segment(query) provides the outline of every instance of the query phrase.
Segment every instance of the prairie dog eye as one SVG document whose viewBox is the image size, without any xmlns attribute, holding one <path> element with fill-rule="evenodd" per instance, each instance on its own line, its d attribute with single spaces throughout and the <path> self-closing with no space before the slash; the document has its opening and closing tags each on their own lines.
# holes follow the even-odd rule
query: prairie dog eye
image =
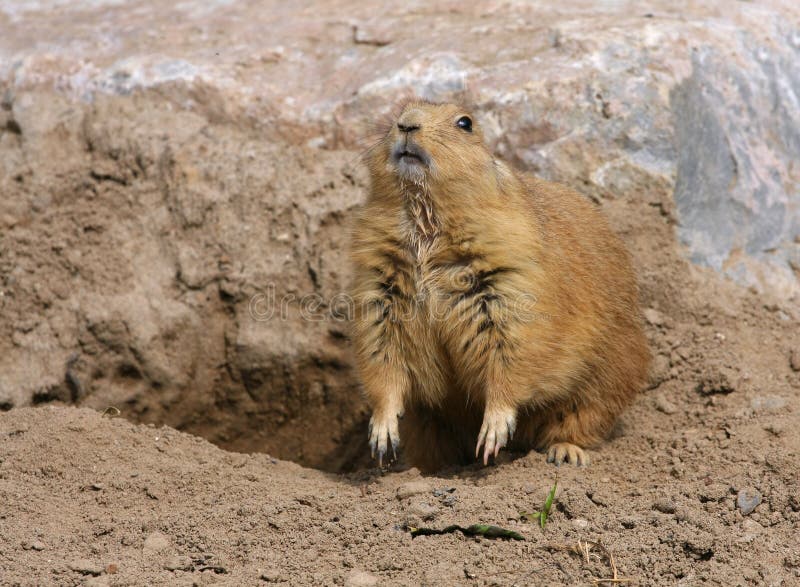
<svg viewBox="0 0 800 587">
<path fill-rule="evenodd" d="M 456 121 L 456 125 L 461 129 L 467 132 L 472 132 L 472 119 L 467 116 L 462 116 Z"/>
</svg>

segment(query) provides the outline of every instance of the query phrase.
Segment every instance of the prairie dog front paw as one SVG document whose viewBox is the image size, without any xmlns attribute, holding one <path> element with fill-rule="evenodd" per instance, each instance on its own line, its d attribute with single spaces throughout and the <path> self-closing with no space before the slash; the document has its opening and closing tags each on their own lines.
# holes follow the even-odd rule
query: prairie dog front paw
<svg viewBox="0 0 800 587">
<path fill-rule="evenodd" d="M 512 408 L 487 408 L 484 414 L 483 424 L 479 433 L 476 449 L 476 458 L 479 456 L 482 444 L 484 447 L 484 453 L 483 458 L 484 466 L 488 464 L 489 456 L 493 454 L 496 458 L 501 447 L 505 447 L 512 437 L 516 427 L 516 410 Z"/>
<path fill-rule="evenodd" d="M 369 428 L 369 441 L 372 457 L 375 458 L 376 454 L 379 462 L 379 466 L 382 466 L 384 457 L 388 451 L 388 446 L 391 445 L 393 458 L 396 458 L 400 440 L 398 421 L 400 414 L 392 410 L 374 413 L 370 421 Z"/>
</svg>

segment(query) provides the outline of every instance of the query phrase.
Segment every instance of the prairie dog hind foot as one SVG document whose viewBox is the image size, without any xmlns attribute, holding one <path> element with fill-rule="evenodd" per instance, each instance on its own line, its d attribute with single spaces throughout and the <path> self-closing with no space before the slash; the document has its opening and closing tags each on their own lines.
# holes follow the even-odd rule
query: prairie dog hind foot
<svg viewBox="0 0 800 587">
<path fill-rule="evenodd" d="M 576 445 L 565 442 L 559 442 L 551 445 L 547 451 L 547 462 L 555 464 L 558 468 L 562 463 L 567 463 L 582 467 L 588 466 L 590 459 L 583 449 Z"/>
</svg>

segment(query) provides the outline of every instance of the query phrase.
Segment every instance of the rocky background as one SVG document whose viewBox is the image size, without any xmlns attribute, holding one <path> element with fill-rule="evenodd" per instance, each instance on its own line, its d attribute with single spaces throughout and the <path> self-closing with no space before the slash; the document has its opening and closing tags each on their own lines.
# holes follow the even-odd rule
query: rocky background
<svg viewBox="0 0 800 587">
<path fill-rule="evenodd" d="M 250 584 L 441 585 L 588 584 L 611 573 L 603 557 L 569 554 L 579 540 L 600 542 L 616 555 L 622 576 L 642 585 L 791 585 L 800 580 L 798 479 L 800 470 L 800 6 L 790 0 L 637 3 L 618 0 L 427 2 L 284 1 L 0 0 L 0 504 L 0 584 Z M 347 291 L 347 222 L 367 186 L 359 157 L 397 102 L 412 95 L 472 103 L 496 151 L 521 169 L 574 186 L 602 208 L 634 254 L 654 361 L 650 384 L 609 442 L 593 452 L 590 469 L 561 471 L 556 507 L 546 533 L 518 520 L 520 511 L 539 508 L 555 476 L 540 454 L 504 455 L 496 468 L 467 467 L 422 480 L 414 469 L 380 476 L 366 458 L 366 412 L 353 371 L 340 293 Z M 477 523 L 511 526 L 529 537 L 525 543 L 502 543 L 452 536 L 410 539 L 406 526 Z"/>
</svg>

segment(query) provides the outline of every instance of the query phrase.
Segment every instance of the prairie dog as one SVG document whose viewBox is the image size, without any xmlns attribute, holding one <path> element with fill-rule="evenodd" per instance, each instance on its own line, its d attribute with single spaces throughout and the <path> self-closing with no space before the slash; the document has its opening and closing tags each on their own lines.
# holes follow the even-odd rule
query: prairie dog
<svg viewBox="0 0 800 587">
<path fill-rule="evenodd" d="M 353 336 L 359 373 L 372 413 L 369 436 L 373 453 L 382 462 L 389 448 L 401 448 L 408 463 L 428 473 L 450 464 L 465 464 L 483 454 L 484 464 L 503 447 L 544 450 L 550 463 L 588 464 L 585 448 L 598 445 L 645 382 L 650 355 L 641 327 L 636 281 L 628 253 L 595 206 L 574 190 L 518 172 L 492 155 L 485 144 L 479 123 L 459 105 L 411 101 L 366 158 L 372 182 L 368 199 L 354 223 L 351 254 L 354 267 L 354 305 Z"/>
</svg>

